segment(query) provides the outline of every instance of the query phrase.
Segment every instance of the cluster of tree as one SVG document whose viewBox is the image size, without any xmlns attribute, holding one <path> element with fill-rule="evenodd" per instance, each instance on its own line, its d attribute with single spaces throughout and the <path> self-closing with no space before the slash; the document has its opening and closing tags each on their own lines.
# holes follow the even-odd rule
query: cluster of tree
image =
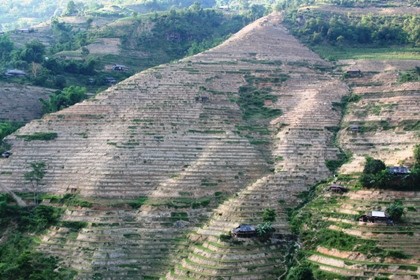
<svg viewBox="0 0 420 280">
<path fill-rule="evenodd" d="M 420 81 L 420 67 L 418 66 L 417 65 L 414 69 L 406 71 L 399 73 L 399 76 L 398 81 L 402 83 L 409 82 L 413 82 Z"/>
<path fill-rule="evenodd" d="M 415 163 L 409 174 L 394 174 L 389 171 L 383 161 L 369 157 L 366 160 L 365 166 L 363 172 L 359 180 L 362 186 L 368 188 L 375 188 L 390 189 L 408 191 L 418 191 L 420 188 L 420 145 L 417 145 L 414 150 Z"/>
<path fill-rule="evenodd" d="M 54 37 L 55 42 L 50 48 L 49 52 L 53 54 L 61 51 L 70 50 L 75 50 L 85 46 L 93 39 L 89 38 L 89 34 L 87 30 L 82 30 L 79 28 L 76 29 L 70 24 L 58 21 L 58 19 L 53 19 L 51 23 L 51 27 Z M 92 19 L 88 19 L 86 23 L 88 26 L 92 21 Z"/>
<path fill-rule="evenodd" d="M 236 32 L 249 22 L 249 18 L 242 16 L 227 16 L 213 10 L 202 9 L 198 4 L 194 4 L 189 9 L 181 10 L 174 10 L 160 15 L 156 14 L 150 19 L 153 25 L 152 31 L 148 32 L 142 32 L 139 37 L 132 37 L 136 36 L 135 32 L 130 32 L 123 39 L 123 45 L 129 45 L 129 42 L 136 42 L 136 48 L 146 51 L 155 50 L 161 50 L 173 59 L 185 56 L 188 52 L 193 53 L 206 47 L 210 47 L 216 43 L 220 42 L 220 38 L 224 38 L 228 35 Z"/>
<path fill-rule="evenodd" d="M 297 36 L 310 43 L 316 44 L 320 43 L 353 45 L 358 44 L 391 45 L 403 45 L 405 44 L 420 45 L 420 17 L 415 15 L 411 16 L 392 17 L 365 15 L 359 16 L 330 14 L 326 13 L 309 11 L 304 13 L 298 13 L 297 10 L 293 10 L 288 15 L 286 22 Z"/>
<path fill-rule="evenodd" d="M 53 257 L 48 257 L 36 251 L 36 243 L 35 238 L 50 226 L 58 223 L 61 214 L 61 210 L 57 208 L 49 206 L 41 205 L 34 207 L 27 207 L 23 208 L 12 204 L 12 198 L 8 195 L 4 194 L 0 194 L 0 226 L 2 229 L 13 228 L 13 230 L 6 230 L 3 237 L 7 238 L 7 242 L 0 243 L 0 279 L 71 279 L 76 275 L 74 271 L 68 270 L 60 267 L 58 259 Z"/>
<path fill-rule="evenodd" d="M 86 88 L 77 86 L 71 86 L 55 92 L 55 94 L 49 96 L 49 100 L 40 99 L 42 103 L 43 107 L 43 112 L 48 113 L 55 112 L 68 107 L 81 101 L 87 98 Z"/>
<path fill-rule="evenodd" d="M 91 76 L 96 74 L 95 68 L 99 62 L 93 58 L 88 58 L 81 60 L 62 60 L 47 57 L 47 47 L 39 41 L 35 40 L 28 42 L 21 48 L 16 47 L 7 34 L 0 36 L 0 66 L 4 66 L 1 68 L 16 68 L 22 70 L 26 70 L 29 75 L 26 77 L 36 85 L 59 88 L 63 88 L 66 84 L 66 80 L 65 75 L 67 74 Z M 54 54 L 50 51 L 55 51 L 50 49 L 49 54 Z"/>
</svg>

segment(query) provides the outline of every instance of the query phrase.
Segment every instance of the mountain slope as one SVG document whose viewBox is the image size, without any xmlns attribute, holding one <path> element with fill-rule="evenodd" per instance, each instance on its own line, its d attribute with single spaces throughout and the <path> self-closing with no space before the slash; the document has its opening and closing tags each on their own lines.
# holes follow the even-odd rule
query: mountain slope
<svg viewBox="0 0 420 280">
<path fill-rule="evenodd" d="M 172 64 L 164 65 L 142 72 L 108 89 L 94 98 L 30 123 L 8 138 L 14 155 L 0 162 L 0 183 L 15 191 L 28 192 L 32 190 L 24 178 L 31 162 L 45 162 L 47 168 L 42 183 L 42 192 L 57 194 L 79 194 L 92 203 L 82 206 L 69 206 L 62 220 L 69 222 L 88 222 L 87 226 L 76 233 L 64 224 L 51 230 L 43 239 L 40 250 L 63 258 L 64 262 L 79 271 L 79 279 L 105 278 L 134 279 L 141 277 L 161 277 L 178 263 L 168 278 L 233 276 L 237 278 L 270 279 L 285 271 L 279 260 L 287 248 L 280 244 L 267 244 L 251 240 L 247 250 L 219 240 L 219 235 L 230 230 L 239 223 L 260 223 L 263 209 L 272 208 L 278 213 L 274 226 L 279 234 L 289 234 L 284 211 L 297 200 L 296 195 L 312 184 L 331 175 L 324 162 L 336 158 L 338 151 L 332 143 L 333 129 L 340 123 L 341 111 L 332 105 L 347 93 L 347 86 L 327 72 L 329 65 L 287 33 L 278 14 L 272 14 L 246 27 L 219 47 Z M 40 132 L 57 134 L 57 139 L 27 141 Z M 137 198 L 145 198 L 140 209 L 134 209 L 127 204 Z M 248 94 L 259 100 L 259 104 L 249 103 Z M 204 248 L 209 248 L 209 257 L 202 254 Z M 220 262 L 220 258 L 233 261 Z M 254 256 L 262 256 L 257 262 Z"/>
</svg>

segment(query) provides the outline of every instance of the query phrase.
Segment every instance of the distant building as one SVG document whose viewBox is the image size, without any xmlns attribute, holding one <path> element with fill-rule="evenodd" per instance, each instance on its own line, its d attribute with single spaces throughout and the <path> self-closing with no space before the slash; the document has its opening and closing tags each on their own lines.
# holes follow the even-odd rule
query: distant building
<svg viewBox="0 0 420 280">
<path fill-rule="evenodd" d="M 224 11 L 228 11 L 230 9 L 228 5 L 222 5 L 217 8 Z"/>
<path fill-rule="evenodd" d="M 362 76 L 362 72 L 359 70 L 350 70 L 346 71 L 346 76 L 349 77 L 360 77 Z"/>
<path fill-rule="evenodd" d="M 115 78 L 111 77 L 106 77 L 105 79 L 106 83 L 111 84 L 109 85 L 116 84 L 117 82 L 117 80 Z"/>
<path fill-rule="evenodd" d="M 233 230 L 233 236 L 236 237 L 255 237 L 256 235 L 256 230 L 254 226 L 246 224 L 242 224 Z"/>
<path fill-rule="evenodd" d="M 330 186 L 329 186 L 327 190 L 332 191 L 330 192 L 334 192 L 341 193 L 348 192 L 348 189 L 345 187 L 340 185 L 334 184 Z"/>
<path fill-rule="evenodd" d="M 383 211 L 372 211 L 367 214 L 359 217 L 359 221 L 365 222 L 369 222 L 373 223 L 378 222 L 385 222 L 390 225 L 394 224 L 393 223 L 393 220 Z"/>
<path fill-rule="evenodd" d="M 205 96 L 196 96 L 195 99 L 196 102 L 202 102 L 204 103 L 209 101 L 209 97 Z"/>
<path fill-rule="evenodd" d="M 10 77 L 22 77 L 26 76 L 26 72 L 21 70 L 15 69 L 10 69 L 5 72 L 5 76 Z"/>
<path fill-rule="evenodd" d="M 12 154 L 12 152 L 8 151 L 4 152 L 0 155 L 2 158 L 9 158 Z"/>
<path fill-rule="evenodd" d="M 391 166 L 387 168 L 388 172 L 388 173 L 396 175 L 402 175 L 409 174 L 411 173 L 409 169 L 407 167 L 403 166 Z"/>
<path fill-rule="evenodd" d="M 15 33 L 31 33 L 35 32 L 35 29 L 31 28 L 22 28 L 24 29 L 19 29 L 15 30 Z"/>
<path fill-rule="evenodd" d="M 112 67 L 112 70 L 117 71 L 127 71 L 129 68 L 127 66 L 118 64 L 114 64 Z"/>
<path fill-rule="evenodd" d="M 360 132 L 360 126 L 358 125 L 353 124 L 349 126 L 348 129 L 349 130 L 354 133 Z"/>
</svg>

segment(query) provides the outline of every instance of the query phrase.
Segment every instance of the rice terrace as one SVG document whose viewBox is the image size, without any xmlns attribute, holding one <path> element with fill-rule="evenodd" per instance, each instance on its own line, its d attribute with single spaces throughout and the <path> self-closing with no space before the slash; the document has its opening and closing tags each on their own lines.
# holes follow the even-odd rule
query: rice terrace
<svg viewBox="0 0 420 280">
<path fill-rule="evenodd" d="M 215 1 L 160 0 L 156 1 L 67 1 L 33 0 L 23 4 L 6 0 L 4 7 L 0 7 L 0 232 L 0 279 L 250 279 L 320 280 L 345 279 L 420 279 L 420 4 L 415 0 L 339 0 Z"/>
</svg>

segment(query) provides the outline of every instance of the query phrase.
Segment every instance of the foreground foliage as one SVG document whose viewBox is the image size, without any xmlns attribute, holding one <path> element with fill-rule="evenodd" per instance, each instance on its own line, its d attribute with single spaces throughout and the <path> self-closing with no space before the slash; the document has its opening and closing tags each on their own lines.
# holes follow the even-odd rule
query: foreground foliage
<svg viewBox="0 0 420 280">
<path fill-rule="evenodd" d="M 0 154 L 10 149 L 10 147 L 5 141 L 4 143 L 4 138 L 8 135 L 12 133 L 18 129 L 23 125 L 22 123 L 7 121 L 4 121 L 0 122 Z"/>
<path fill-rule="evenodd" d="M 2 194 L 0 197 L 0 230 L 1 238 L 6 241 L 0 244 L 0 279 L 12 279 L 23 280 L 32 279 L 36 280 L 47 279 L 73 279 L 75 272 L 61 267 L 57 258 L 45 255 L 36 251 L 37 236 L 42 233 L 49 227 L 58 223 L 61 214 L 61 210 L 54 207 L 42 205 L 35 207 L 22 208 L 11 204 L 12 200 L 10 196 Z"/>
</svg>

